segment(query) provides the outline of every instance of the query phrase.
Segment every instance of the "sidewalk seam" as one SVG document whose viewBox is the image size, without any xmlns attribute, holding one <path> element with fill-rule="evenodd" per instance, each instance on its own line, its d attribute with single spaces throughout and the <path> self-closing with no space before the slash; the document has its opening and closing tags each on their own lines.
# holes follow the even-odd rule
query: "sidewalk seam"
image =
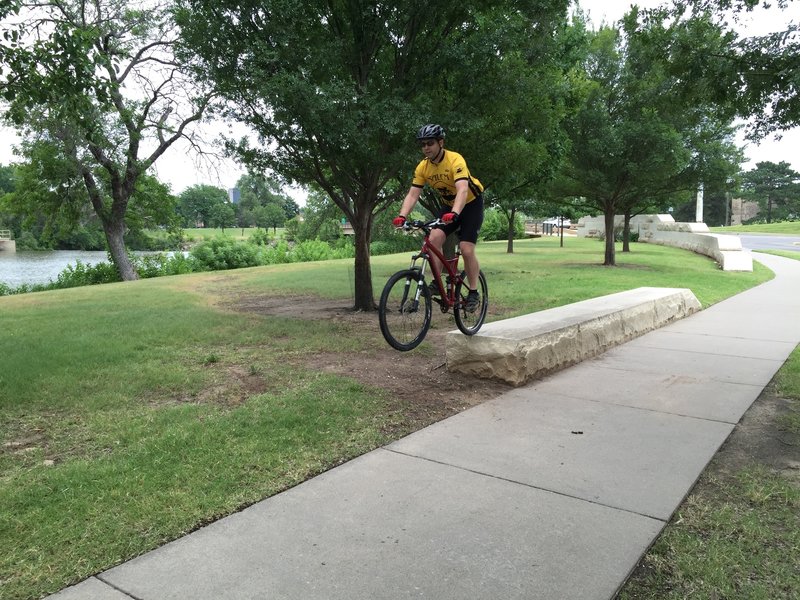
<svg viewBox="0 0 800 600">
<path fill-rule="evenodd" d="M 134 600 L 145 600 L 139 597 L 132 594 L 112 583 L 103 578 L 101 573 L 94 577 L 104 584 L 108 586 L 122 594 Z M 129 560 L 125 562 L 130 562 Z"/>
<path fill-rule="evenodd" d="M 400 451 L 386 447 L 380 448 L 391 453 L 444 466 L 462 471 L 497 480 L 522 486 L 531 489 L 553 494 L 564 497 L 628 514 L 634 515 L 656 521 L 664 525 L 669 522 L 669 519 L 663 519 L 659 517 L 595 501 L 546 488 L 484 472 L 421 456 Z"/>
<path fill-rule="evenodd" d="M 547 392 L 551 396 L 559 396 L 579 401 L 592 402 L 605 405 L 642 411 L 645 412 L 691 419 L 699 421 L 723 424 L 728 425 L 736 425 L 739 421 L 734 422 L 730 421 L 674 412 L 669 412 L 661 410 L 628 404 L 611 402 L 588 398 L 559 391 L 557 392 Z M 764 386 L 753 386 L 750 384 L 733 384 L 736 385 L 747 385 L 761 390 Z"/>
</svg>

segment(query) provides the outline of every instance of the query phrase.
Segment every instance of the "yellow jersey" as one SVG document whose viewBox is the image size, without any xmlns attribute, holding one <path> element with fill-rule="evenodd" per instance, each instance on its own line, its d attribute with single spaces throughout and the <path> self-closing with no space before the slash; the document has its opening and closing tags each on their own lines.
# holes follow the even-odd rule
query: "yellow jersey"
<svg viewBox="0 0 800 600">
<path fill-rule="evenodd" d="M 455 182 L 464 179 L 468 181 L 467 203 L 472 201 L 483 192 L 483 186 L 477 178 L 471 176 L 465 160 L 460 154 L 445 149 L 442 160 L 437 164 L 426 158 L 419 163 L 415 170 L 412 186 L 422 188 L 427 183 L 439 193 L 444 203 L 449 206 L 453 206 L 456 196 Z"/>
</svg>

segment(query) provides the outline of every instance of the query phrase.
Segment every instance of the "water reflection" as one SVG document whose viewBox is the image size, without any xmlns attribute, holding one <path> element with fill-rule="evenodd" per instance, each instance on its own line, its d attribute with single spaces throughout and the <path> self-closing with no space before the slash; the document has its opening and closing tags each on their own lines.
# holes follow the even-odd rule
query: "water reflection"
<svg viewBox="0 0 800 600">
<path fill-rule="evenodd" d="M 74 265 L 79 261 L 84 264 L 90 264 L 94 265 L 103 262 L 109 262 L 107 253 L 103 251 L 34 251 L 0 252 L 0 281 L 12 288 L 25 284 L 44 284 L 57 279 L 58 274 L 69 265 Z"/>
</svg>

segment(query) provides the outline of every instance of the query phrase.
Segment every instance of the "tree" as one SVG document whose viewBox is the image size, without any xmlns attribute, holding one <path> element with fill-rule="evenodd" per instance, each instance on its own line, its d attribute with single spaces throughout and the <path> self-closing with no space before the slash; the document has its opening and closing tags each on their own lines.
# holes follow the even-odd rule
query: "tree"
<svg viewBox="0 0 800 600">
<path fill-rule="evenodd" d="M 286 221 L 286 215 L 283 209 L 276 204 L 270 203 L 263 207 L 264 209 L 264 224 L 265 228 L 271 226 L 273 227 L 273 232 L 276 233 L 277 227 L 282 227 Z"/>
<path fill-rule="evenodd" d="M 212 227 L 219 227 L 223 233 L 226 226 L 234 226 L 236 217 L 234 207 L 226 200 L 225 202 L 216 204 L 211 207 L 209 218 L 209 222 Z"/>
<path fill-rule="evenodd" d="M 635 9 L 625 17 L 624 31 L 605 27 L 594 33 L 586 59 L 585 102 L 575 116 L 566 121 L 572 145 L 557 187 L 560 197 L 581 197 L 585 203 L 604 214 L 606 235 L 604 265 L 616 265 L 614 235 L 616 215 L 624 215 L 627 232 L 631 217 L 638 212 L 663 203 L 673 194 L 682 190 L 695 189 L 721 157 L 732 154 L 731 129 L 717 114 L 715 107 L 694 101 L 688 103 L 673 92 L 676 83 L 655 57 L 656 47 L 643 42 L 644 37 L 630 35 L 636 30 L 638 15 Z"/>
<path fill-rule="evenodd" d="M 0 165 L 0 195 L 14 191 L 15 187 L 15 167 L 10 165 L 8 166 Z"/>
<path fill-rule="evenodd" d="M 205 184 L 196 184 L 186 189 L 180 194 L 178 204 L 178 212 L 185 227 L 196 227 L 200 225 L 204 227 L 214 226 L 212 222 L 213 215 L 221 214 L 218 207 L 228 204 L 228 196 L 226 191 L 218 187 Z"/>
<path fill-rule="evenodd" d="M 278 181 L 260 175 L 246 174 L 241 177 L 236 185 L 240 192 L 240 197 L 237 207 L 238 218 L 240 226 L 247 226 L 258 222 L 259 226 L 282 226 L 284 221 L 293 217 L 299 213 L 299 208 L 295 201 L 282 192 Z M 275 211 L 271 208 L 266 213 L 258 208 L 265 208 L 272 205 L 277 206 L 283 215 L 283 220 L 280 220 Z M 259 220 L 255 215 L 257 213 L 263 215 L 270 213 L 271 217 L 266 219 L 270 224 L 262 225 L 263 218 Z"/>
<path fill-rule="evenodd" d="M 92 209 L 84 183 L 73 176 L 72 164 L 55 145 L 43 141 L 22 143 L 22 152 L 29 160 L 15 166 L 15 188 L 5 199 L 4 210 L 20 218 L 19 226 L 29 230 L 47 245 L 59 248 L 104 249 L 104 237 L 99 219 Z M 175 200 L 168 188 L 153 177 L 146 174 L 139 177 L 129 201 L 126 219 L 126 237 L 133 235 L 138 236 L 146 229 L 162 226 L 172 227 L 176 225 Z"/>
<path fill-rule="evenodd" d="M 13 165 L 4 166 L 0 164 L 0 228 L 11 228 L 14 232 L 14 237 L 18 238 L 22 233 L 19 227 L 18 219 L 8 209 L 7 204 L 11 194 L 16 188 L 16 167 Z"/>
<path fill-rule="evenodd" d="M 319 185 L 353 225 L 355 236 L 355 309 L 375 310 L 369 252 L 373 220 L 405 194 L 414 162 L 413 132 L 425 122 L 452 123 L 450 140 L 476 140 L 494 121 L 501 122 L 507 108 L 520 101 L 513 86 L 488 90 L 481 81 L 506 68 L 498 44 L 548 47 L 556 24 L 566 18 L 567 0 L 436 3 L 422 3 L 412 0 L 389 3 L 346 0 L 295 2 L 212 0 L 182 0 L 181 26 L 188 45 L 203 60 L 204 76 L 215 83 L 232 105 L 231 116 L 251 126 L 259 135 L 261 147 L 242 142 L 233 149 L 254 172 L 275 171 L 289 182 Z"/>
<path fill-rule="evenodd" d="M 743 174 L 742 181 L 742 188 L 746 198 L 757 201 L 761 211 L 765 212 L 767 224 L 774 220 L 800 219 L 800 174 L 793 170 L 788 162 L 775 163 L 766 161 L 756 163 L 756 168 Z"/>
<path fill-rule="evenodd" d="M 0 62 L 0 87 L 9 107 L 5 117 L 28 141 L 48 144 L 61 157 L 63 184 L 73 190 L 81 184 L 87 202 L 101 223 L 113 261 L 124 281 L 138 278 L 127 254 L 124 240 L 130 203 L 140 180 L 159 157 L 181 138 L 193 142 L 189 126 L 201 118 L 212 96 L 196 87 L 189 78 L 189 61 L 175 54 L 176 36 L 169 3 L 153 1 L 146 8 L 132 7 L 124 0 L 35 0 L 24 4 L 18 0 L 4 6 L 1 16 L 6 34 Z"/>
</svg>

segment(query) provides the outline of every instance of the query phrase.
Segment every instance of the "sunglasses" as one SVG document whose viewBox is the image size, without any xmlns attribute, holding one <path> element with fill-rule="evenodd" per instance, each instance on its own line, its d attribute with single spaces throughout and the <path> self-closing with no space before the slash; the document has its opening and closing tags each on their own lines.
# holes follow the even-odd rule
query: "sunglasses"
<svg viewBox="0 0 800 600">
<path fill-rule="evenodd" d="M 420 143 L 420 147 L 424 148 L 425 147 L 436 145 L 437 141 L 438 140 L 432 139 L 430 140 L 422 140 Z"/>
</svg>

